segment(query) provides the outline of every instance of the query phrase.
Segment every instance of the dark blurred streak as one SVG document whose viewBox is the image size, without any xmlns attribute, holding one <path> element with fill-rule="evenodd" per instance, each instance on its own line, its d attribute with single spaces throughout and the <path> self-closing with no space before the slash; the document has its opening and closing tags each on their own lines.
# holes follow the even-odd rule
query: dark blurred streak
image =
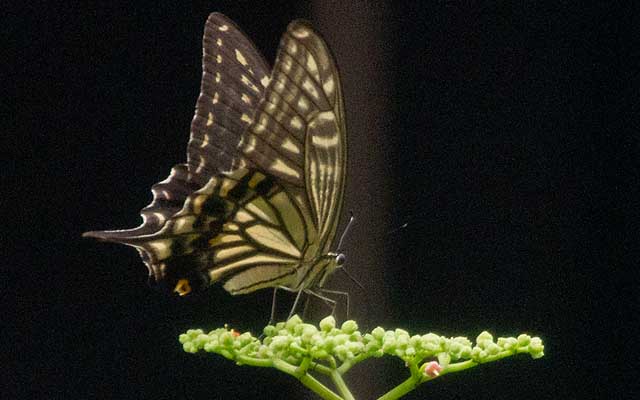
<svg viewBox="0 0 640 400">
<path fill-rule="evenodd" d="M 358 321 L 362 330 L 384 324 L 388 315 L 388 293 L 385 289 L 384 271 L 385 265 L 385 232 L 391 229 L 388 219 L 390 194 L 387 185 L 393 177 L 389 173 L 388 164 L 390 135 L 394 134 L 388 124 L 392 113 L 389 93 L 392 87 L 390 64 L 392 45 L 389 40 L 392 21 L 388 21 L 385 2 L 338 2 L 314 1 L 312 8 L 312 22 L 325 38 L 336 57 L 341 76 L 345 101 L 348 134 L 348 171 L 345 210 L 353 210 L 356 220 L 344 246 L 349 272 L 365 286 L 364 292 L 347 279 L 334 277 L 333 286 L 350 292 L 352 303 L 350 317 Z M 356 370 L 348 378 L 354 385 L 357 398 L 373 398 L 391 386 L 382 380 L 372 382 Z M 346 216 L 342 221 L 343 226 L 347 221 Z"/>
</svg>

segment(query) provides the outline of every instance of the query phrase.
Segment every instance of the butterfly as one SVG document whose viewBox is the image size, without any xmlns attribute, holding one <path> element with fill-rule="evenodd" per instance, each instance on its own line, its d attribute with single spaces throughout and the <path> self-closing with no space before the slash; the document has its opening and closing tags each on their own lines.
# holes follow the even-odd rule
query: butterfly
<svg viewBox="0 0 640 400">
<path fill-rule="evenodd" d="M 282 36 L 272 70 L 249 38 L 229 19 L 218 12 L 208 16 L 204 31 L 201 91 L 197 103 L 187 150 L 187 162 L 173 167 L 168 178 L 152 186 L 153 201 L 140 211 L 144 223 L 133 229 L 84 232 L 83 236 L 132 246 L 137 249 L 148 269 L 150 283 L 183 296 L 218 282 L 232 295 L 244 294 L 265 288 L 282 288 L 299 293 L 322 286 L 330 274 L 342 265 L 344 256 L 331 252 L 343 204 L 347 155 L 346 130 L 342 90 L 336 63 L 326 43 L 306 21 L 292 21 Z"/>
</svg>

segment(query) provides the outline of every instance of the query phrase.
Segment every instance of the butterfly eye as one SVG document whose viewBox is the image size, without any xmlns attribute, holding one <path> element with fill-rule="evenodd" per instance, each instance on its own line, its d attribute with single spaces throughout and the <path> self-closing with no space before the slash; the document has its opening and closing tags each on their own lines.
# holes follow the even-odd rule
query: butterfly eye
<svg viewBox="0 0 640 400">
<path fill-rule="evenodd" d="M 343 266 L 346 260 L 346 256 L 345 255 L 341 253 L 336 256 L 336 263 L 338 267 L 339 267 Z"/>
</svg>

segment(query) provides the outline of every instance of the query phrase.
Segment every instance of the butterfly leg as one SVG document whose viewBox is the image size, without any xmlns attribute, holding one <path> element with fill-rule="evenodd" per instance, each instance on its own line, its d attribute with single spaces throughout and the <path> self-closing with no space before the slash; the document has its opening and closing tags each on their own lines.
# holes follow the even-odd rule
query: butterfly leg
<svg viewBox="0 0 640 400">
<path fill-rule="evenodd" d="M 307 296 L 305 300 L 305 304 L 303 310 L 302 316 L 303 320 L 305 320 L 307 315 L 308 310 L 310 302 L 310 296 Z"/>
<path fill-rule="evenodd" d="M 346 308 L 346 319 L 348 319 L 350 314 L 350 297 L 348 292 L 344 291 L 331 290 L 322 288 L 318 288 L 318 291 L 322 293 L 331 294 L 337 295 L 346 297 L 345 298 Z"/>
<path fill-rule="evenodd" d="M 302 294 L 305 290 L 301 289 L 302 290 L 299 290 L 296 296 L 294 303 L 290 312 L 287 318 L 288 321 L 292 316 L 293 316 L 296 309 L 298 303 Z"/>
<path fill-rule="evenodd" d="M 268 325 L 272 325 L 275 321 L 276 306 L 277 294 L 278 287 L 274 287 L 272 299 L 271 311 L 270 318 L 268 324 Z"/>
<path fill-rule="evenodd" d="M 320 299 L 330 308 L 331 308 L 331 315 L 335 316 L 335 312 L 337 303 L 336 300 L 330 298 L 322 295 L 309 289 L 304 290 L 307 294 L 312 295 Z"/>
</svg>

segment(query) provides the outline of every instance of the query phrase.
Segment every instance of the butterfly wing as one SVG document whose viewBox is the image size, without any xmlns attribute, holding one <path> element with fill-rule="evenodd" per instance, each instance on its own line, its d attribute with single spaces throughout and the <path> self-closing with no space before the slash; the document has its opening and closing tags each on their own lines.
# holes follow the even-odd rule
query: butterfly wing
<svg viewBox="0 0 640 400">
<path fill-rule="evenodd" d="M 169 178 L 153 187 L 154 201 L 142 211 L 144 223 L 134 230 L 89 232 L 84 235 L 131 245 L 137 248 L 155 280 L 182 295 L 216 281 L 224 281 L 224 287 L 232 294 L 247 293 L 263 287 L 284 286 L 295 288 L 310 283 L 327 263 L 317 263 L 318 257 L 326 252 L 334 236 L 342 202 L 345 174 L 346 150 L 343 107 L 337 70 L 326 44 L 306 23 L 299 21 L 291 23 L 281 42 L 271 79 L 266 77 L 266 64 L 250 42 L 232 22 L 220 14 L 214 13 L 209 18 L 205 27 L 202 91 L 197 104 L 188 151 L 188 164 L 176 166 Z"/>
<path fill-rule="evenodd" d="M 291 198 L 295 208 L 300 209 L 305 222 L 305 236 L 307 241 L 302 249 L 303 261 L 296 266 L 296 280 L 287 286 L 296 289 L 313 285 L 328 264 L 320 262 L 319 258 L 328 252 L 334 238 L 342 206 L 345 181 L 347 143 L 343 101 L 338 71 L 333 57 L 326 43 L 306 22 L 298 20 L 291 23 L 281 41 L 271 77 L 253 120 L 241 143 L 241 148 L 246 157 L 268 174 L 277 178 Z M 229 279 L 225 287 L 241 287 L 251 282 L 251 276 L 238 275 Z"/>
<path fill-rule="evenodd" d="M 188 163 L 175 165 L 168 178 L 152 187 L 153 201 L 141 211 L 143 223 L 135 229 L 85 232 L 83 236 L 107 241 L 129 244 L 139 238 L 159 232 L 172 215 L 180 211 L 189 195 L 206 184 L 211 176 L 230 169 L 236 159 L 242 156 L 237 148 L 248 123 L 241 115 L 252 116 L 261 97 L 269 72 L 268 64 L 247 37 L 230 19 L 219 13 L 212 13 L 207 20 L 203 37 L 203 53 L 201 89 L 191 127 L 191 135 L 188 147 Z M 152 255 L 146 254 L 144 249 L 137 247 L 151 272 L 150 260 Z"/>
<path fill-rule="evenodd" d="M 192 179 L 202 188 L 212 176 L 247 163 L 243 158 L 239 150 L 239 144 L 255 112 L 258 102 L 262 97 L 270 72 L 268 65 L 255 46 L 235 24 L 225 16 L 219 13 L 212 13 L 206 22 L 203 40 L 203 52 L 201 90 L 196 106 L 196 110 L 191 126 L 191 135 L 188 146 L 188 168 Z"/>
</svg>

